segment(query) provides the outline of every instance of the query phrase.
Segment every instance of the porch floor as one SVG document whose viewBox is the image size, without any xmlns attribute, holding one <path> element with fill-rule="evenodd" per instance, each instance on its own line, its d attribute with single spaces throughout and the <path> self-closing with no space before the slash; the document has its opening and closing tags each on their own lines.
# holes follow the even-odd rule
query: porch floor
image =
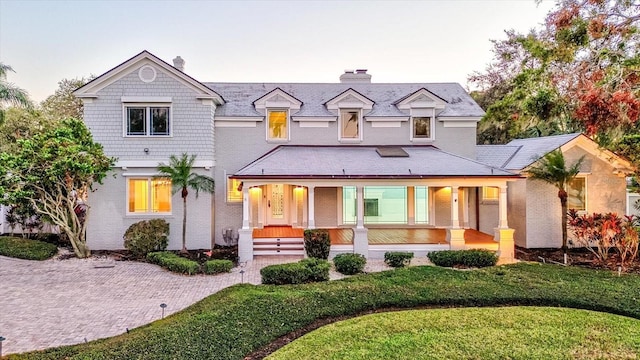
<svg viewBox="0 0 640 360">
<path fill-rule="evenodd" d="M 446 244 L 446 229 L 426 228 L 368 228 L 368 236 L 369 244 L 374 245 L 397 244 Z M 286 226 L 268 226 L 261 229 L 253 229 L 253 238 L 302 238 L 304 233 L 303 229 Z M 353 243 L 353 230 L 350 228 L 335 228 L 328 229 L 332 245 L 349 245 Z M 479 246 L 486 244 L 496 244 L 492 236 L 472 229 L 466 229 L 464 235 L 466 245 Z"/>
</svg>

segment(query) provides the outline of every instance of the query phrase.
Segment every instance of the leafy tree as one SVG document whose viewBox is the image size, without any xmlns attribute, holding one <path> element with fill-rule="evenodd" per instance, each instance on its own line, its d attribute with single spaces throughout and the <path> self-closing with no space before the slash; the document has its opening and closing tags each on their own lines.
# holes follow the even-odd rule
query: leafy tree
<svg viewBox="0 0 640 360">
<path fill-rule="evenodd" d="M 86 244 L 86 225 L 89 212 L 88 198 L 94 182 L 101 182 L 114 163 L 114 159 L 105 156 L 101 145 L 94 142 L 90 133 L 81 120 L 67 119 L 62 121 L 54 128 L 26 139 L 18 139 L 16 151 L 0 153 L 0 201 L 7 206 L 27 200 L 39 215 L 59 228 L 69 239 L 77 256 L 82 258 L 90 256 L 90 251 Z"/>
<path fill-rule="evenodd" d="M 92 75 L 87 78 L 64 79 L 58 82 L 58 88 L 53 95 L 49 96 L 40 104 L 43 116 L 50 121 L 57 121 L 68 118 L 83 119 L 83 103 L 81 99 L 74 96 L 73 91 L 95 78 L 96 77 Z"/>
<path fill-rule="evenodd" d="M 158 177 L 165 177 L 170 179 L 172 183 L 172 193 L 174 194 L 180 190 L 183 201 L 182 245 L 182 252 L 187 252 L 186 243 L 187 202 L 187 197 L 190 189 L 195 190 L 197 199 L 200 190 L 209 193 L 214 193 L 214 180 L 210 177 L 193 173 L 193 165 L 197 155 L 188 156 L 185 152 L 179 158 L 174 155 L 170 156 L 170 160 L 168 166 L 161 162 L 158 166 L 158 170 L 161 175 Z"/>
<path fill-rule="evenodd" d="M 15 72 L 11 66 L 0 63 L 0 125 L 4 117 L 4 106 L 8 104 L 10 105 L 19 106 L 27 108 L 31 108 L 32 104 L 26 91 L 7 81 L 7 76 L 8 72 Z"/>
<path fill-rule="evenodd" d="M 568 206 L 567 204 L 568 194 L 566 190 L 567 185 L 574 179 L 579 172 L 584 158 L 584 156 L 568 167 L 561 149 L 556 149 L 546 155 L 526 171 L 528 176 L 533 179 L 541 180 L 553 185 L 558 189 L 558 198 L 560 199 L 562 214 L 561 220 L 562 224 L 562 248 L 564 255 L 564 262 L 567 263 L 567 226 Z"/>
<path fill-rule="evenodd" d="M 0 122 L 0 152 L 10 151 L 16 148 L 18 139 L 25 139 L 49 129 L 54 125 L 44 120 L 40 112 L 34 109 L 29 109 L 17 107 L 9 107 L 4 113 L 4 120 Z"/>
</svg>

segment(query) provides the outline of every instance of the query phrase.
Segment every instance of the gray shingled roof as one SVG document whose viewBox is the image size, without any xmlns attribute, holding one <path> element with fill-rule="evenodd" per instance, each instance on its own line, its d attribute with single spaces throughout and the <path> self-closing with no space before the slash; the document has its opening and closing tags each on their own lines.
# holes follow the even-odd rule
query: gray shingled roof
<svg viewBox="0 0 640 360">
<path fill-rule="evenodd" d="M 505 145 L 478 145 L 476 149 L 477 160 L 486 164 L 510 170 L 522 170 L 548 153 L 558 148 L 574 139 L 580 135 L 580 133 L 569 134 L 532 138 L 514 140 Z"/>
<path fill-rule="evenodd" d="M 363 83 L 204 83 L 210 88 L 217 92 L 225 99 L 226 103 L 216 108 L 216 116 L 259 116 L 252 103 L 259 98 L 278 87 L 303 102 L 302 108 L 291 116 L 336 116 L 327 110 L 324 103 L 350 88 L 375 101 L 372 111 L 363 115 L 378 116 L 409 116 L 397 109 L 393 103 L 422 88 L 427 90 L 447 101 L 445 109 L 439 116 L 482 117 L 484 112 L 458 83 L 403 84 Z"/>
<path fill-rule="evenodd" d="M 442 151 L 432 146 L 400 146 L 410 156 L 406 157 L 381 157 L 376 150 L 376 146 L 306 146 L 282 145 L 236 172 L 233 176 L 241 178 L 392 178 L 469 177 L 516 177 L 514 173 L 490 166 L 459 156 Z"/>
</svg>

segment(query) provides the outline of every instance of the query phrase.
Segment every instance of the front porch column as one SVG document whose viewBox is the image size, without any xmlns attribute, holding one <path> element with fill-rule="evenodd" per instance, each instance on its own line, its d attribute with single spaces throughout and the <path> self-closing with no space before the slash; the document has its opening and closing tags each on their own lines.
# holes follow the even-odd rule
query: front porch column
<svg viewBox="0 0 640 360">
<path fill-rule="evenodd" d="M 510 229 L 508 226 L 507 209 L 507 186 L 499 186 L 499 227 L 494 229 L 494 240 L 499 243 L 499 251 L 498 249 L 499 261 L 502 263 L 510 263 L 514 261 L 515 257 L 514 229 Z"/>
<path fill-rule="evenodd" d="M 243 211 L 242 228 L 238 230 L 239 235 L 238 244 L 238 251 L 239 261 L 242 262 L 253 260 L 253 247 L 252 230 L 250 227 L 250 205 L 249 187 L 245 186 L 243 189 Z"/>
<path fill-rule="evenodd" d="M 368 241 L 367 230 L 364 226 L 364 205 L 363 186 L 356 186 L 356 197 L 357 209 L 356 218 L 357 216 L 356 228 L 352 231 L 354 231 L 353 247 L 354 252 L 362 255 L 368 258 Z"/>
<path fill-rule="evenodd" d="M 315 229 L 315 186 L 309 186 L 308 189 L 308 229 Z"/>
<path fill-rule="evenodd" d="M 451 186 L 451 226 L 447 232 L 447 241 L 449 242 L 451 250 L 460 250 L 465 249 L 465 245 L 464 234 L 465 230 L 460 227 L 459 214 L 459 186 Z"/>
</svg>

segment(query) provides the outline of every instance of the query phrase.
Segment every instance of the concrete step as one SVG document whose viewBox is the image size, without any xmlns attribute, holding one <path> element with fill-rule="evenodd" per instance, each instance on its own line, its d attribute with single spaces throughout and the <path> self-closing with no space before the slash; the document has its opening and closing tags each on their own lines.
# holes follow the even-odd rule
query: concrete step
<svg viewBox="0 0 640 360">
<path fill-rule="evenodd" d="M 254 244 L 273 243 L 298 243 L 303 244 L 305 239 L 301 238 L 254 238 L 253 241 Z"/>
<path fill-rule="evenodd" d="M 258 244 L 254 243 L 253 248 L 255 252 L 255 250 L 264 249 L 304 249 L 304 244 L 300 243 L 264 243 Z"/>
<path fill-rule="evenodd" d="M 304 250 L 254 250 L 253 253 L 255 256 L 268 255 L 266 256 L 277 255 L 283 256 L 286 255 L 296 255 L 300 256 L 304 255 Z"/>
</svg>

